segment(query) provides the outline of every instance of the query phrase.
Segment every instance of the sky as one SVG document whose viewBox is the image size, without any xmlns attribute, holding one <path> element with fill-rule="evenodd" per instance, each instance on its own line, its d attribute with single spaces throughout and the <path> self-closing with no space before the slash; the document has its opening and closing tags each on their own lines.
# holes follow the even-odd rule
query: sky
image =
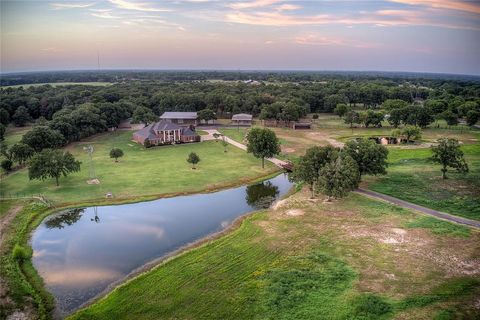
<svg viewBox="0 0 480 320">
<path fill-rule="evenodd" d="M 0 72 L 11 72 L 49 70 L 110 69 L 198 69 L 239 70 L 311 70 L 404 71 L 467 74 L 480 75 L 480 1 L 444 0 L 317 0 L 313 1 L 281 0 L 174 0 L 152 1 L 147 0 L 17 1 L 0 0 L 0 23 L 1 43 Z"/>
</svg>

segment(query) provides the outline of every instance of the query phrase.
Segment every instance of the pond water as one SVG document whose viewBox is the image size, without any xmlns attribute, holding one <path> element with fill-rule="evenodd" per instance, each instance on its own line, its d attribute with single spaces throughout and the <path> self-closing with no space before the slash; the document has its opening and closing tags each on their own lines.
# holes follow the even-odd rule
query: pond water
<svg viewBox="0 0 480 320">
<path fill-rule="evenodd" d="M 34 252 L 32 260 L 34 265 L 44 280 L 46 286 L 55 297 L 60 314 L 68 314 L 112 284 L 148 262 L 161 257 L 183 246 L 226 228 L 238 217 L 254 210 L 267 207 L 276 199 L 286 194 L 293 187 L 284 173 L 276 177 L 254 185 L 238 187 L 213 193 L 182 196 L 132 204 L 83 208 L 67 210 L 47 217 L 32 235 L 31 244 Z"/>
</svg>

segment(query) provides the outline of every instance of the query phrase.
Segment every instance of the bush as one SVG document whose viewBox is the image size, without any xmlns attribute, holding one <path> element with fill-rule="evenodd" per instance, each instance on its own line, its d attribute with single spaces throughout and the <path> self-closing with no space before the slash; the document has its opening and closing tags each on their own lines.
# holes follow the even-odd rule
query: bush
<svg viewBox="0 0 480 320">
<path fill-rule="evenodd" d="M 13 163 L 11 160 L 7 159 L 3 160 L 0 164 L 1 168 L 5 170 L 7 172 L 11 171 Z"/>
<path fill-rule="evenodd" d="M 31 252 L 27 249 L 17 244 L 16 244 L 13 249 L 12 253 L 12 257 L 16 260 L 20 261 L 24 261 L 30 259 L 31 255 Z"/>
<path fill-rule="evenodd" d="M 386 314 L 392 311 L 392 306 L 381 298 L 375 295 L 371 294 L 367 294 L 358 298 L 356 302 L 355 312 L 355 318 L 368 319 L 377 319 L 381 316 Z"/>
</svg>

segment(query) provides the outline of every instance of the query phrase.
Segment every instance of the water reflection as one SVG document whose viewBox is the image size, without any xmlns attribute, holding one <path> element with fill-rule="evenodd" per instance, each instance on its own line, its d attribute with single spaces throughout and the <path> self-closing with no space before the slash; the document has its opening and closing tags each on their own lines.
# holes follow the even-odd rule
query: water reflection
<svg viewBox="0 0 480 320">
<path fill-rule="evenodd" d="M 82 208 L 75 208 L 65 211 L 58 215 L 54 216 L 50 218 L 45 222 L 45 226 L 50 229 L 56 228 L 61 229 L 67 226 L 73 225 L 75 223 L 81 218 L 83 213 L 84 213 L 84 209 Z"/>
<path fill-rule="evenodd" d="M 257 209 L 261 209 L 268 208 L 275 200 L 279 192 L 279 188 L 270 181 L 265 182 L 252 185 L 246 187 L 246 198 L 247 204 Z"/>
<path fill-rule="evenodd" d="M 154 259 L 161 257 L 187 244 L 227 227 L 238 217 L 253 210 L 266 207 L 275 199 L 287 193 L 292 185 L 284 174 L 262 183 L 206 194 L 191 195 L 132 204 L 66 210 L 50 217 L 36 229 L 32 236 L 33 262 L 39 273 L 43 278 L 47 287 L 55 297 L 60 310 L 64 313 L 69 313 L 100 292 L 113 282 L 122 278 L 135 269 Z"/>
</svg>

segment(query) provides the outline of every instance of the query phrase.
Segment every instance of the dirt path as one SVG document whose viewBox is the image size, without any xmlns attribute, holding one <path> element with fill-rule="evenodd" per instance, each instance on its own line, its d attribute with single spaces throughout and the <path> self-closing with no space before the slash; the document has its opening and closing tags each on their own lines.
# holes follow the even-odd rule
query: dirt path
<svg viewBox="0 0 480 320">
<path fill-rule="evenodd" d="M 369 190 L 359 188 L 354 192 L 364 195 L 377 199 L 389 202 L 404 208 L 411 209 L 445 220 L 452 222 L 477 228 L 480 228 L 480 221 L 471 220 L 466 218 L 455 216 L 428 208 L 418 205 L 383 194 L 379 193 Z"/>
<path fill-rule="evenodd" d="M 225 140 L 230 144 L 245 151 L 247 150 L 247 146 L 236 141 L 226 136 L 225 135 Z M 202 130 L 208 132 L 208 135 L 206 135 L 202 136 L 202 141 L 213 140 L 215 139 L 213 135 L 215 133 L 221 134 L 215 129 L 210 129 L 208 130 Z M 264 158 L 267 160 L 282 168 L 283 168 L 283 166 L 288 164 L 288 163 L 282 160 L 275 158 Z"/>
<path fill-rule="evenodd" d="M 4 231 L 10 224 L 17 214 L 22 208 L 24 206 L 20 205 L 17 205 L 13 207 L 1 218 L 0 219 L 0 248 L 2 248 L 3 243 L 5 236 L 6 238 L 6 234 Z"/>
</svg>

